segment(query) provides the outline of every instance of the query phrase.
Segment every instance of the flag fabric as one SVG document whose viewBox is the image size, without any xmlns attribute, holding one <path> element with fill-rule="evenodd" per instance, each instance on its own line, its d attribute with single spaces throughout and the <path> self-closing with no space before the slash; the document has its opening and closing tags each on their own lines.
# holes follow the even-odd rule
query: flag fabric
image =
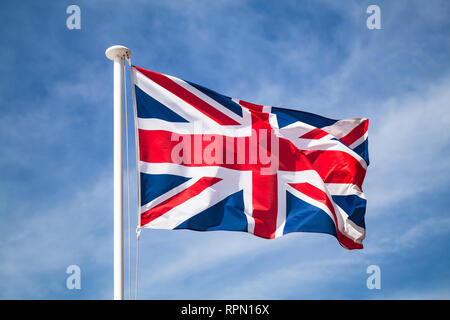
<svg viewBox="0 0 450 320">
<path fill-rule="evenodd" d="M 201 231 L 222 230 L 247 232 L 263 238 L 272 239 L 293 232 L 313 232 L 332 234 L 346 249 L 362 249 L 365 232 L 364 220 L 366 201 L 362 186 L 368 164 L 368 119 L 361 118 L 334 120 L 306 112 L 255 104 L 225 96 L 202 86 L 167 75 L 132 66 L 132 78 L 134 91 L 138 178 L 141 227 L 157 229 L 188 229 Z"/>
</svg>

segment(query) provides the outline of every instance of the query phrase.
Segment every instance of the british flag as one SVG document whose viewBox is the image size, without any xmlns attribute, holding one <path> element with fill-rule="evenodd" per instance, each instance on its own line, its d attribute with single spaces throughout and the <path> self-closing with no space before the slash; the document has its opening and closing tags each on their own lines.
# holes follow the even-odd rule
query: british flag
<svg viewBox="0 0 450 320">
<path fill-rule="evenodd" d="M 342 246 L 349 249 L 362 249 L 365 232 L 364 220 L 366 201 L 362 186 L 368 164 L 368 119 L 361 118 L 334 120 L 310 113 L 256 104 L 228 97 L 196 84 L 171 76 L 132 66 L 132 75 L 134 95 L 140 213 L 139 226 L 147 228 L 160 229 L 223 230 L 248 232 L 263 238 L 272 239 L 293 232 L 316 232 L 334 235 Z"/>
</svg>

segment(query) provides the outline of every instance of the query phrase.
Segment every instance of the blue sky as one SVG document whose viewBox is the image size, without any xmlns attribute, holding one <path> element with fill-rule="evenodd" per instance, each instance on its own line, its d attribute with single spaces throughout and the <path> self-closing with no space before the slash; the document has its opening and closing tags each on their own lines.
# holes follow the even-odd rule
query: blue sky
<svg viewBox="0 0 450 320">
<path fill-rule="evenodd" d="M 112 152 L 112 63 L 104 57 L 105 48 L 114 44 L 123 44 L 131 48 L 133 64 L 202 84 L 227 95 L 258 103 L 313 112 L 336 119 L 366 117 L 370 119 L 369 138 L 370 165 L 364 186 L 369 201 L 366 216 L 367 234 L 364 251 L 348 251 L 340 247 L 335 238 L 322 234 L 290 234 L 280 239 L 269 241 L 241 233 L 144 230 L 141 239 L 139 297 L 150 299 L 435 299 L 450 298 L 450 257 L 448 253 L 450 237 L 449 157 L 450 131 L 450 3 L 446 1 L 249 1 L 193 1 L 28 1 L 0 3 L 0 146 L 0 299 L 111 299 L 113 294 Z M 82 290 L 66 289 L 66 267 L 73 264 L 79 265 L 82 273 Z M 382 30 L 368 30 L 366 9 L 372 3 L 381 7 Z M 81 7 L 81 30 L 67 30 L 66 9 L 72 3 Z M 368 290 L 366 268 L 373 263 L 381 267 L 381 290 Z M 131 177 L 132 209 L 136 200 L 134 173 Z"/>
</svg>

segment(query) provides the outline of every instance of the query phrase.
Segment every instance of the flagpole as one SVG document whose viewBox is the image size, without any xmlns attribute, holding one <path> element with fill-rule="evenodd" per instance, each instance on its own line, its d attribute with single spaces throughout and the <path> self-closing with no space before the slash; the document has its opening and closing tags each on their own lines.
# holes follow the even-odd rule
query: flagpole
<svg viewBox="0 0 450 320">
<path fill-rule="evenodd" d="M 124 247 L 123 216 L 123 65 L 124 61 L 130 57 L 131 51 L 124 46 L 116 45 L 108 48 L 105 53 L 106 57 L 114 62 L 114 300 L 124 300 Z"/>
</svg>

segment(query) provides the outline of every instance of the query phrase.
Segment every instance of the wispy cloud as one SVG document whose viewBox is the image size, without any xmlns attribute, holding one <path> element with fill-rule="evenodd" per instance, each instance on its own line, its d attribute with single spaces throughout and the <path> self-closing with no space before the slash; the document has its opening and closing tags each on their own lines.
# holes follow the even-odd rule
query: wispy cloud
<svg viewBox="0 0 450 320">
<path fill-rule="evenodd" d="M 51 297 L 55 298 L 70 297 L 69 292 L 65 287 L 65 273 L 66 267 L 74 263 L 81 267 L 82 272 L 99 268 L 104 268 L 108 269 L 112 256 L 110 223 L 112 208 L 110 195 L 112 191 L 110 177 L 104 173 L 95 177 L 97 181 L 92 185 L 87 184 L 84 188 L 75 191 L 70 198 L 63 199 L 53 204 L 37 203 L 25 210 L 21 205 L 16 207 L 16 214 L 24 217 L 22 223 L 3 225 L 0 249 L 3 258 L 0 263 L 1 293 L 1 298 L 38 298 Z M 104 274 L 99 272 L 100 279 L 93 279 L 93 283 L 84 282 L 83 286 L 103 285 L 105 278 L 109 273 Z M 76 227 L 80 225 L 84 228 Z"/>
<path fill-rule="evenodd" d="M 422 90 L 378 104 L 374 104 L 373 108 L 382 110 L 381 114 L 374 112 L 370 127 L 370 148 L 372 164 L 366 182 L 366 190 L 371 200 L 373 208 L 384 208 L 431 189 L 441 188 L 448 183 L 448 177 L 445 173 L 449 171 L 449 164 L 446 160 L 450 143 L 450 133 L 446 129 L 450 124 L 450 111 L 448 107 L 450 100 L 450 94 L 448 90 L 450 79 L 445 79 L 432 85 L 428 85 Z"/>
</svg>

